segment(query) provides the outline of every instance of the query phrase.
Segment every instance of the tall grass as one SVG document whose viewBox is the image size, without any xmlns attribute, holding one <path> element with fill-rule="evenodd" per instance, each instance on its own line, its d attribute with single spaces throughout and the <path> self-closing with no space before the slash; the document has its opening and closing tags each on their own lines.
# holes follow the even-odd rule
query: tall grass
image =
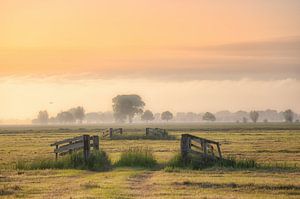
<svg viewBox="0 0 300 199">
<path fill-rule="evenodd" d="M 151 168 L 157 165 L 157 162 L 155 158 L 151 149 L 147 147 L 132 147 L 122 152 L 122 153 L 119 160 L 116 162 L 116 166 L 120 166 L 137 167 L 142 167 Z"/>
<path fill-rule="evenodd" d="M 211 167 L 222 167 L 226 168 L 243 169 L 257 168 L 259 167 L 258 163 L 254 160 L 250 159 L 237 159 L 233 157 L 231 157 L 220 159 L 212 159 L 204 158 L 200 156 L 190 156 L 189 155 L 188 160 L 185 164 L 183 161 L 180 153 L 178 153 L 169 161 L 167 165 L 168 169 L 173 168 L 180 168 L 199 169 L 203 169 Z"/>
<path fill-rule="evenodd" d="M 45 169 L 84 169 L 97 171 L 101 171 L 108 170 L 111 166 L 111 162 L 107 155 L 104 151 L 92 151 L 86 163 L 84 159 L 83 153 L 82 151 L 78 151 L 73 153 L 69 155 L 66 155 L 60 158 L 56 161 L 52 159 L 45 159 L 35 160 L 31 162 L 19 161 L 18 161 L 16 165 L 16 169 L 28 170 Z"/>
</svg>

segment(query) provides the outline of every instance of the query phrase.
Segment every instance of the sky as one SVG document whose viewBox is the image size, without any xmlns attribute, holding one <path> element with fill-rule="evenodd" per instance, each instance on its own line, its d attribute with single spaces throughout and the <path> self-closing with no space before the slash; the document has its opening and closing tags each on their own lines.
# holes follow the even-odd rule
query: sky
<svg viewBox="0 0 300 199">
<path fill-rule="evenodd" d="M 154 0 L 150 1 L 142 0 L 103 1 L 97 0 L 43 0 L 0 0 L 0 119 L 14 118 L 19 119 L 34 118 L 39 110 L 48 110 L 51 115 L 78 105 L 84 106 L 87 111 L 111 111 L 111 98 L 118 94 L 140 94 L 144 100 L 147 108 L 157 112 L 168 110 L 175 112 L 184 111 L 199 112 L 225 110 L 236 111 L 240 110 L 271 109 L 284 110 L 290 108 L 300 113 L 300 24 L 300 0 L 223 0 L 217 1 L 195 0 Z"/>
</svg>

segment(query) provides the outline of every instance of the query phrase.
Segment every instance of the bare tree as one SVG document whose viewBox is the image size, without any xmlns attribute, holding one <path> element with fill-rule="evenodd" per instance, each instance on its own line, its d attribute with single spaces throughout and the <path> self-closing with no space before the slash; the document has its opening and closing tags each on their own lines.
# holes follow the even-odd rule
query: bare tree
<svg viewBox="0 0 300 199">
<path fill-rule="evenodd" d="M 251 111 L 249 115 L 250 115 L 251 120 L 255 123 L 256 123 L 259 117 L 259 113 L 256 111 Z"/>
</svg>

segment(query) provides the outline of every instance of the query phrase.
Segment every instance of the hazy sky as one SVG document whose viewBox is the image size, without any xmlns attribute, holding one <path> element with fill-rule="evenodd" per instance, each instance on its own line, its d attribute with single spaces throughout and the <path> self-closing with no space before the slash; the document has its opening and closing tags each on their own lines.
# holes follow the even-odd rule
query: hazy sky
<svg viewBox="0 0 300 199">
<path fill-rule="evenodd" d="M 282 110 L 290 107 L 300 113 L 300 0 L 223 0 L 217 1 L 195 0 L 124 0 L 120 1 L 80 0 L 25 0 L 0 0 L 0 118 L 31 118 L 41 109 L 47 109 L 51 114 L 81 104 L 89 111 L 111 110 L 111 98 L 118 94 L 138 93 L 146 100 L 147 108 L 157 111 L 168 109 L 174 111 L 214 111 L 228 109 L 233 111 L 271 108 Z"/>
</svg>

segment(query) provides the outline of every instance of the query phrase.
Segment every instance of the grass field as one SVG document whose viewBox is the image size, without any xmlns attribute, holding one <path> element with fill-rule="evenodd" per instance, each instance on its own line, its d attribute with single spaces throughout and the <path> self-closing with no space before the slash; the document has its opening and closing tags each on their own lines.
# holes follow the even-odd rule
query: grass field
<svg viewBox="0 0 300 199">
<path fill-rule="evenodd" d="M 118 160 L 122 152 L 130 147 L 138 146 L 151 148 L 160 165 L 152 169 L 116 167 L 109 171 L 103 172 L 97 172 L 71 169 L 61 170 L 17 170 L 13 167 L 18 160 L 31 161 L 43 158 L 54 158 L 53 148 L 48 145 L 55 141 L 87 133 L 91 135 L 99 134 L 100 130 L 113 125 L 65 126 L 2 126 L 0 130 L 0 197 L 12 198 L 16 197 L 25 198 L 151 198 L 300 198 L 300 124 L 224 124 L 220 123 L 212 124 L 175 124 L 166 124 L 154 125 L 158 127 L 168 128 L 168 133 L 175 136 L 176 140 L 113 140 L 105 139 L 100 141 L 100 148 L 107 152 L 113 163 Z M 218 141 L 222 144 L 222 151 L 224 156 L 234 156 L 242 159 L 246 158 L 255 159 L 263 168 L 255 169 L 208 168 L 203 170 L 175 169 L 171 170 L 164 169 L 164 165 L 179 151 L 180 137 L 181 133 L 190 133 L 194 135 Z M 135 125 L 123 125 L 126 134 L 143 134 L 146 125 L 142 124 Z M 146 126 L 155 126 L 151 124 Z"/>
</svg>

